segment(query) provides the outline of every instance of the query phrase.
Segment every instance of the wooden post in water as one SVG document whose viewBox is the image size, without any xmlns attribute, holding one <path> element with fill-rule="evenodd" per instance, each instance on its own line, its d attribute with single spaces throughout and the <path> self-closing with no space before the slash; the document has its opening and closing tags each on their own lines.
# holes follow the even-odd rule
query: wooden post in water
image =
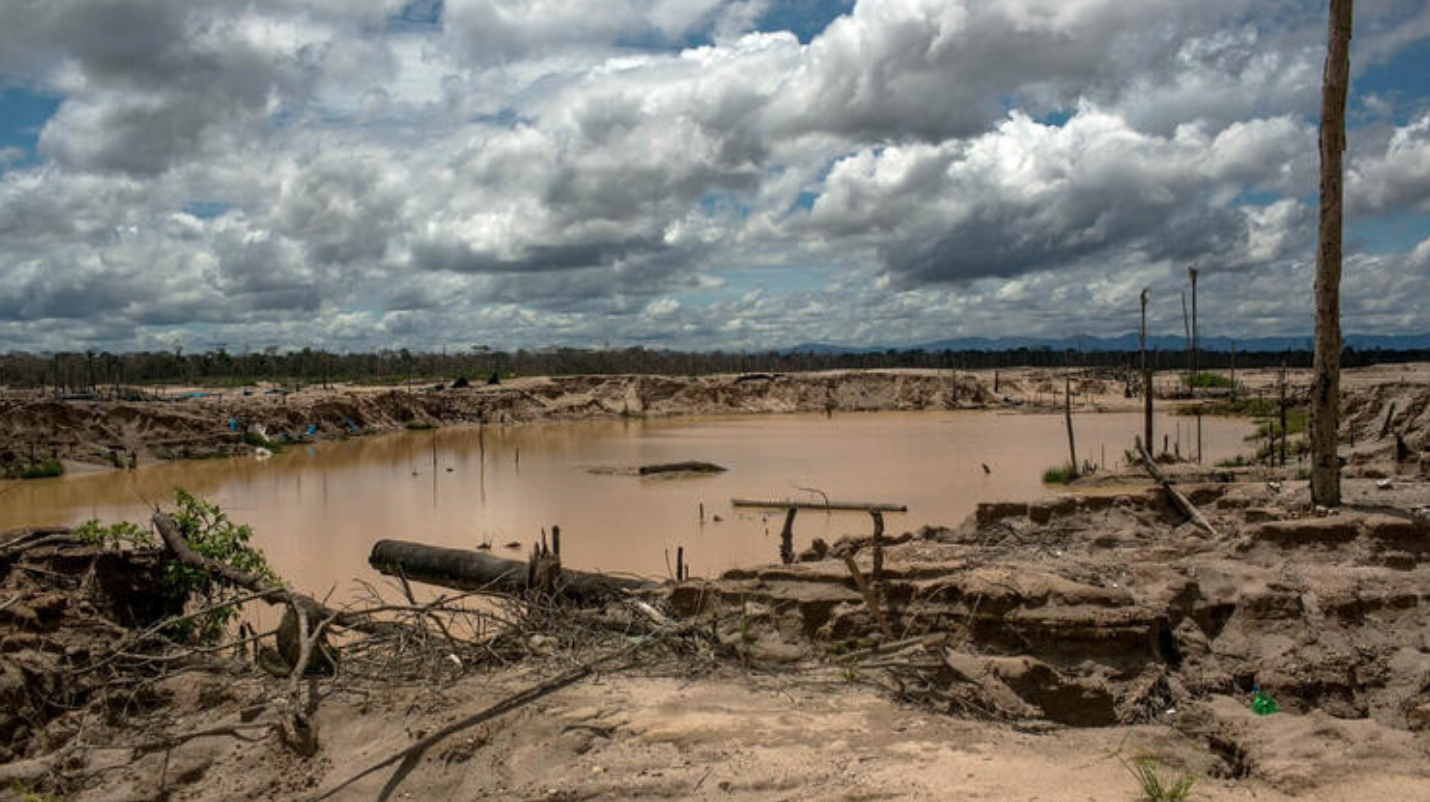
<svg viewBox="0 0 1430 802">
<path fill-rule="evenodd" d="M 1076 454 L 1074 432 L 1071 413 L 1070 372 L 1067 363 L 1071 358 L 1065 353 L 1065 398 L 1064 411 L 1070 451 L 1070 461 L 1069 466 L 1073 477 L 1076 478 L 1078 474 L 1078 464 Z"/>
<path fill-rule="evenodd" d="M 780 554 L 783 564 L 791 564 L 794 560 L 794 555 L 792 533 L 793 524 L 798 508 L 791 505 L 788 509 L 781 533 Z"/>
<path fill-rule="evenodd" d="M 878 511 L 870 511 L 873 522 L 872 546 L 873 552 L 871 576 L 871 580 L 877 590 L 881 586 L 883 566 L 883 544 L 884 522 L 882 513 Z"/>
</svg>

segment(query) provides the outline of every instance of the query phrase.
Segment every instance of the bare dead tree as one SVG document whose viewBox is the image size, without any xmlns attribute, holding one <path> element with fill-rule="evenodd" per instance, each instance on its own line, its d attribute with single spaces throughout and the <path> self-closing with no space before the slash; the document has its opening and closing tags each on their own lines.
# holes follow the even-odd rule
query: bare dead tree
<svg viewBox="0 0 1430 802">
<path fill-rule="evenodd" d="M 1197 315 L 1197 284 L 1198 272 L 1196 268 L 1188 266 L 1188 272 L 1190 280 L 1192 301 L 1191 310 L 1191 368 L 1193 379 L 1192 391 L 1195 395 L 1195 385 L 1198 377 L 1199 367 L 1198 351 L 1199 347 L 1199 337 Z"/>
<path fill-rule="evenodd" d="M 1079 472 L 1071 411 L 1071 389 L 1070 366 L 1070 356 L 1065 354 L 1065 402 L 1064 406 L 1065 420 L 1068 437 L 1070 453 L 1070 459 L 1069 466 L 1073 477 L 1078 476 Z"/>
<path fill-rule="evenodd" d="M 1144 437 L 1149 449 L 1153 447 L 1153 401 L 1152 376 L 1147 359 L 1146 348 L 1146 338 L 1147 332 L 1146 313 L 1148 294 L 1148 289 L 1144 288 L 1140 293 L 1141 313 L 1141 320 L 1139 330 L 1139 348 L 1141 365 L 1144 401 Z"/>
<path fill-rule="evenodd" d="M 1312 503 L 1329 507 L 1340 506 L 1341 496 L 1338 448 L 1340 354 L 1342 345 L 1340 323 L 1340 289 L 1342 258 L 1343 193 L 1343 155 L 1345 148 L 1345 110 L 1349 79 L 1349 45 L 1352 34 L 1353 0 L 1329 0 L 1327 55 L 1324 68 L 1319 148 L 1321 161 L 1318 246 L 1315 285 L 1316 310 L 1310 421 L 1312 470 L 1311 477 Z"/>
</svg>

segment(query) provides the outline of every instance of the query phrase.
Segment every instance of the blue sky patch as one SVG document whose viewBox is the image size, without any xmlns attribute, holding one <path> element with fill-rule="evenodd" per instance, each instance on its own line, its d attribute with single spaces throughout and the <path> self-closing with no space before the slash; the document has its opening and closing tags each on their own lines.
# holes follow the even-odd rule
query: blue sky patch
<svg viewBox="0 0 1430 802">
<path fill-rule="evenodd" d="M 234 207 L 233 203 L 211 200 L 192 200 L 182 204 L 182 211 L 188 214 L 201 219 L 211 219 L 219 217 Z"/>
<path fill-rule="evenodd" d="M 776 0 L 758 21 L 757 28 L 762 31 L 788 31 L 796 35 L 801 43 L 806 43 L 825 30 L 834 19 L 851 11 L 854 5 L 853 0 Z"/>
<path fill-rule="evenodd" d="M 1353 75 L 1351 91 L 1353 96 L 1377 95 L 1392 102 L 1393 112 L 1390 121 L 1397 125 L 1404 125 L 1425 110 L 1425 93 L 1430 81 L 1430 40 L 1423 39 L 1404 48 L 1387 60 L 1371 65 L 1363 72 Z"/>
<path fill-rule="evenodd" d="M 1373 254 L 1404 253 L 1414 249 L 1416 245 L 1430 237 L 1430 216 L 1412 209 L 1383 213 L 1361 219 L 1348 218 L 1345 233 L 1346 251 Z"/>
<path fill-rule="evenodd" d="M 0 160 L 0 169 L 31 165 L 37 161 L 36 148 L 40 132 L 46 122 L 57 111 L 62 99 L 56 96 L 36 92 L 27 88 L 16 86 L 0 86 L 0 151 L 15 148 L 24 153 L 20 159 Z"/>
</svg>

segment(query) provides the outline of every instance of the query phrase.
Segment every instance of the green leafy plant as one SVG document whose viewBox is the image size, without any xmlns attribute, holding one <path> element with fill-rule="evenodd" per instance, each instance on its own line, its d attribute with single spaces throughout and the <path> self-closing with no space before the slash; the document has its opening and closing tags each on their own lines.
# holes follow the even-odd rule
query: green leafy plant
<svg viewBox="0 0 1430 802">
<path fill-rule="evenodd" d="M 122 522 L 106 526 L 101 524 L 96 520 L 89 520 L 72 531 L 73 536 L 90 546 L 115 549 L 125 545 L 140 547 L 154 547 L 155 541 L 152 534 L 134 523 Z"/>
<path fill-rule="evenodd" d="M 1179 802 L 1186 799 L 1196 781 L 1196 777 L 1188 771 L 1178 771 L 1173 778 L 1170 772 L 1165 773 L 1162 761 L 1154 755 L 1144 754 L 1121 762 L 1137 782 L 1143 794 L 1143 798 L 1152 802 Z"/>
<path fill-rule="evenodd" d="M 21 469 L 19 473 L 19 479 L 33 479 L 50 478 L 62 476 L 65 472 L 63 464 L 57 459 L 47 459 L 40 462 L 29 465 Z"/>
<path fill-rule="evenodd" d="M 219 508 L 181 489 L 175 489 L 176 510 L 173 516 L 184 539 L 194 552 L 275 586 L 282 585 L 281 581 L 268 565 L 262 552 L 249 544 L 253 533 L 248 525 L 235 525 Z M 239 590 L 210 573 L 170 560 L 164 566 L 165 592 L 173 598 L 182 598 L 205 607 L 214 607 L 241 595 Z M 219 606 L 206 614 L 175 623 L 171 629 L 171 636 L 186 642 L 214 643 L 222 637 L 226 628 L 240 614 L 235 606 Z"/>
<path fill-rule="evenodd" d="M 1045 469 L 1042 475 L 1042 480 L 1044 484 L 1066 484 L 1079 476 L 1077 468 L 1069 464 Z"/>
</svg>

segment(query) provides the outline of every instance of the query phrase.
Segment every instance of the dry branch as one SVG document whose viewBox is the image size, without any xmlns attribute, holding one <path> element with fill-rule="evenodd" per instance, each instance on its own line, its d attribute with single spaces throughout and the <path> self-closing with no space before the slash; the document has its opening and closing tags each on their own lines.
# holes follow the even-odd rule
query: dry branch
<svg viewBox="0 0 1430 802">
<path fill-rule="evenodd" d="M 884 635 L 888 638 L 893 638 L 893 630 L 883 611 L 873 590 L 860 572 L 852 556 L 844 555 L 843 560 L 866 604 L 870 609 Z"/>
<path fill-rule="evenodd" d="M 1168 495 L 1176 506 L 1192 521 L 1212 535 L 1217 536 L 1217 531 L 1203 513 L 1182 494 L 1174 488 L 1170 481 L 1162 472 L 1148 452 L 1140 437 L 1136 437 L 1135 442 L 1144 467 L 1149 474 Z"/>
</svg>

